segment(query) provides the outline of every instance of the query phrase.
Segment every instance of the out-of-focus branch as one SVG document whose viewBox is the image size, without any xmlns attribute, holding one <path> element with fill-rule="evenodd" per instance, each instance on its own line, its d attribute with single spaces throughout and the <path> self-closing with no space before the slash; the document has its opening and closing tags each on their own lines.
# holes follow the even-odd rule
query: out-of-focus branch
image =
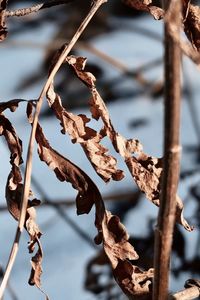
<svg viewBox="0 0 200 300">
<path fill-rule="evenodd" d="M 15 289 L 11 286 L 10 282 L 8 282 L 7 287 L 9 293 L 12 300 L 19 300 L 15 292 Z M 0 278 L 4 276 L 4 269 L 2 265 L 0 265 Z"/>
<path fill-rule="evenodd" d="M 183 69 L 184 87 L 186 96 L 187 104 L 188 104 L 189 112 L 191 115 L 191 119 L 195 134 L 196 134 L 197 142 L 198 142 L 198 146 L 200 146 L 200 125 L 198 111 L 196 108 L 195 104 L 194 93 L 191 80 L 186 71 L 186 67 L 185 69 L 183 64 Z"/>
<path fill-rule="evenodd" d="M 57 205 L 57 203 L 47 200 L 45 202 L 46 205 L 49 205 L 54 208 L 62 219 L 77 233 L 79 237 L 80 237 L 89 244 L 92 248 L 97 249 L 97 247 L 94 242 L 86 232 L 70 218 L 60 205 Z"/>
<path fill-rule="evenodd" d="M 5 12 L 5 16 L 8 17 L 20 17 L 28 15 L 32 13 L 35 13 L 39 11 L 40 10 L 56 6 L 70 3 L 74 1 L 75 0 L 50 0 L 43 3 L 37 4 L 30 7 L 13 10 L 8 10 Z"/>
<path fill-rule="evenodd" d="M 73 48 L 78 50 L 82 49 L 92 54 L 119 70 L 122 74 L 116 78 L 112 79 L 108 84 L 111 85 L 116 84 L 120 82 L 128 77 L 133 79 L 143 86 L 151 87 L 153 83 L 145 78 L 142 73 L 161 64 L 162 64 L 163 59 L 159 57 L 148 62 L 143 65 L 138 67 L 134 69 L 131 69 L 125 64 L 118 59 L 112 57 L 89 43 L 80 41 Z M 8 42 L 6 42 L 6 46 L 28 47 L 35 48 L 43 48 L 46 50 L 52 50 L 59 49 L 60 45 L 64 43 L 64 39 L 56 39 L 49 45 L 45 45 L 41 43 L 34 42 L 28 41 L 15 41 L 11 40 Z"/>
<path fill-rule="evenodd" d="M 44 195 L 44 190 L 41 194 L 42 197 L 44 198 L 42 203 L 38 208 L 42 207 L 51 206 L 63 206 L 66 208 L 70 208 L 74 206 L 76 204 L 74 199 L 66 199 L 50 200 L 47 197 L 45 193 Z M 133 191 L 129 191 L 125 193 L 119 193 L 107 195 L 103 196 L 104 201 L 113 202 L 117 202 L 126 199 L 126 200 L 131 199 L 133 199 L 134 202 L 135 193 Z M 0 212 L 3 212 L 8 210 L 6 205 L 0 205 Z M 32 177 L 32 181 L 35 186 L 33 179 L 35 177 Z M 36 187 L 38 190 L 38 183 Z"/>
</svg>

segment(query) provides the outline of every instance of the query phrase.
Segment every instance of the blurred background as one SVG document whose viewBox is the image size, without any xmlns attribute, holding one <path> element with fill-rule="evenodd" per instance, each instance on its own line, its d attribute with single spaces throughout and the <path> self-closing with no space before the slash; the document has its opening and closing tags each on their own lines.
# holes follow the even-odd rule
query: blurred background
<svg viewBox="0 0 200 300">
<path fill-rule="evenodd" d="M 120 1 L 110 1 L 102 6 L 76 45 L 72 53 L 88 58 L 86 69 L 94 74 L 97 79 L 97 87 L 108 108 L 113 124 L 117 131 L 127 138 L 138 138 L 143 145 L 145 153 L 158 157 L 162 157 L 163 128 L 163 21 L 155 21 L 149 14 L 136 11 L 126 6 Z M 42 283 L 42 288 L 49 295 L 50 299 L 91 300 L 99 299 L 106 300 L 125 298 L 112 278 L 111 270 L 101 248 L 96 246 L 93 241 L 96 231 L 94 224 L 94 210 L 88 215 L 77 216 L 75 205 L 76 191 L 68 184 L 57 181 L 53 173 L 39 160 L 35 146 L 32 182 L 32 189 L 36 197 L 42 200 L 43 204 L 37 210 L 37 221 L 43 233 L 42 242 L 44 253 Z M 8 37 L 0 46 L 0 101 L 7 101 L 13 99 L 37 99 L 47 77 L 49 65 L 54 54 L 65 42 L 69 41 L 90 8 L 90 0 L 80 0 L 64 5 L 59 5 L 21 18 L 13 17 L 8 19 Z M 189 223 L 196 227 L 192 233 L 185 232 L 180 226 L 176 224 L 172 260 L 172 271 L 170 281 L 170 290 L 175 291 L 182 289 L 185 281 L 189 278 L 200 278 L 200 234 L 199 230 L 200 194 L 200 122 L 199 118 L 200 108 L 199 98 L 200 88 L 199 69 L 186 57 L 182 58 L 182 110 L 181 131 L 182 153 L 179 193 L 185 204 L 185 216 Z M 134 263 L 145 269 L 153 266 L 153 246 L 154 230 L 158 210 L 138 190 L 122 159 L 115 154 L 110 142 L 106 139 L 104 144 L 118 160 L 118 167 L 124 171 L 126 176 L 121 182 L 111 182 L 107 185 L 97 176 L 79 145 L 71 143 L 70 138 L 61 134 L 59 123 L 44 100 L 40 120 L 47 138 L 53 147 L 85 171 L 97 185 L 103 196 L 107 208 L 119 216 L 129 232 L 132 244 L 141 258 Z M 6 266 L 9 253 L 15 234 L 16 222 L 6 210 L 6 204 L 4 192 L 5 186 L 10 169 L 9 155 L 3 137 L 0 141 L 1 162 L 0 167 L 0 255 L 1 277 Z M 30 270 L 30 256 L 27 249 L 28 235 L 24 232 L 16 262 L 14 266 L 4 300 L 36 300 L 44 299 L 44 295 L 35 288 L 28 285 Z M 90 117 L 88 102 L 90 95 L 87 88 L 77 79 L 65 64 L 56 76 L 55 87 L 62 99 L 64 105 L 68 110 L 78 114 L 82 113 Z M 23 141 L 24 157 L 25 161 L 30 130 L 25 114 L 26 105 L 22 103 L 15 113 L 5 112 Z M 39 2 L 9 0 L 9 9 L 16 9 L 30 6 Z M 96 121 L 90 121 L 91 126 L 95 129 L 100 127 Z M 160 1 L 154 1 L 158 6 Z"/>
</svg>

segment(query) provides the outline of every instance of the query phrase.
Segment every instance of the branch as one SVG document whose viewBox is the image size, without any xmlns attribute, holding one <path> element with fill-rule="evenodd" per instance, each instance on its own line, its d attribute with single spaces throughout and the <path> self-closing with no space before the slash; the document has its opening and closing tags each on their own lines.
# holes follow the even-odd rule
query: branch
<svg viewBox="0 0 200 300">
<path fill-rule="evenodd" d="M 191 80 L 186 71 L 186 66 L 185 68 L 183 64 L 183 76 L 185 93 L 186 97 L 186 101 L 188 105 L 189 112 L 191 116 L 191 120 L 196 137 L 197 138 L 198 146 L 200 146 L 200 128 L 199 117 L 198 112 L 196 108 L 195 101 L 194 91 Z"/>
<path fill-rule="evenodd" d="M 7 287 L 10 294 L 10 296 L 12 300 L 19 300 L 15 292 L 15 290 L 8 281 Z M 4 267 L 3 269 L 2 265 L 0 265 L 0 277 L 3 277 L 4 275 Z"/>
<path fill-rule="evenodd" d="M 183 53 L 187 56 L 199 67 L 200 65 L 200 55 L 199 51 L 195 50 L 188 42 L 184 42 L 181 38 L 177 31 L 175 30 L 177 29 L 176 25 L 173 20 L 169 25 L 169 33 L 171 37 L 174 42 L 175 43 L 179 46 Z M 167 18 L 169 16 L 166 16 L 166 20 Z"/>
<path fill-rule="evenodd" d="M 0 42 L 4 40 L 6 38 L 7 34 L 7 29 L 5 21 L 6 16 L 5 15 L 6 13 L 6 9 L 8 0 L 0 0 Z"/>
<path fill-rule="evenodd" d="M 165 19 L 165 91 L 165 119 L 164 156 L 164 162 L 162 178 L 162 183 L 160 199 L 160 206 L 158 218 L 158 223 L 155 232 L 154 266 L 155 270 L 153 296 L 153 300 L 166 300 L 168 297 L 168 289 L 170 258 L 171 249 L 175 218 L 176 206 L 176 195 L 179 176 L 179 165 L 180 151 L 179 138 L 180 116 L 180 73 L 181 51 L 180 47 L 174 41 L 170 34 L 169 26 L 172 21 L 176 26 L 176 31 L 179 35 L 181 26 L 181 1 L 173 0 L 163 0 L 164 6 L 170 18 Z"/>
<path fill-rule="evenodd" d="M 48 199 L 46 195 L 40 195 L 43 197 L 42 202 L 40 206 L 38 206 L 38 210 L 39 208 L 43 208 L 47 206 L 57 206 L 62 207 L 69 208 L 73 207 L 76 203 L 75 204 L 74 198 L 68 199 L 69 200 L 65 199 L 52 200 Z M 119 193 L 107 195 L 103 196 L 103 200 L 107 202 L 115 202 L 127 200 L 135 200 L 138 194 L 138 192 L 134 192 L 130 190 L 130 191 Z M 0 205 L 0 212 L 3 212 L 8 210 L 7 206 L 5 205 Z M 35 180 L 32 180 L 33 186 Z M 34 178 L 33 176 L 32 179 Z"/>
<path fill-rule="evenodd" d="M 174 294 L 169 296 L 169 300 L 188 300 L 197 299 L 200 295 L 200 289 L 196 286 L 192 286 L 194 287 L 187 288 Z"/>
<path fill-rule="evenodd" d="M 46 82 L 42 90 L 36 105 L 36 107 L 30 138 L 28 148 L 26 164 L 25 173 L 24 183 L 23 187 L 24 187 L 21 206 L 20 213 L 20 217 L 19 219 L 15 237 L 9 258 L 6 269 L 0 288 L 0 299 L 2 298 L 7 284 L 8 279 L 15 261 L 19 246 L 19 242 L 23 229 L 25 220 L 29 194 L 30 188 L 31 177 L 32 169 L 32 160 L 34 144 L 38 120 L 44 96 L 45 96 L 47 91 L 51 84 L 56 74 L 69 53 L 87 26 L 92 18 L 99 8 L 103 3 L 107 2 L 107 0 L 95 0 L 89 12 L 81 24 L 71 40 L 68 45 L 64 45 L 64 48 L 59 56 L 57 61 L 52 69 Z"/>
<path fill-rule="evenodd" d="M 28 15 L 32 13 L 35 13 L 39 11 L 40 10 L 52 7 L 59 5 L 67 4 L 72 2 L 76 0 L 48 0 L 50 1 L 46 1 L 46 2 L 34 5 L 31 7 L 18 9 L 16 10 L 6 10 L 5 15 L 5 17 L 20 17 Z"/>
<path fill-rule="evenodd" d="M 129 77 L 132 79 L 136 80 L 139 84 L 148 86 L 148 87 L 152 85 L 152 81 L 147 81 L 141 73 L 159 65 L 162 63 L 162 58 L 158 58 L 146 63 L 143 65 L 135 69 L 131 69 L 125 64 L 117 59 L 114 58 L 110 56 L 104 52 L 98 49 L 89 43 L 80 41 L 82 42 L 77 42 L 77 44 L 73 47 L 76 49 L 83 49 L 89 52 L 98 57 L 102 60 L 108 63 L 117 69 L 122 73 L 119 77 L 112 79 L 109 83 L 109 85 L 118 84 L 118 80 L 120 82 L 125 79 L 123 78 Z M 49 45 L 45 45 L 41 43 L 34 42 L 28 41 L 19 41 L 11 40 L 6 42 L 6 46 L 16 46 L 21 47 L 42 48 L 46 50 L 53 50 L 57 49 L 64 40 L 62 39 L 56 39 Z"/>
<path fill-rule="evenodd" d="M 169 296 L 169 300 L 184 300 L 199 299 L 200 295 L 200 280 L 196 279 L 188 279 L 185 283 L 184 288 L 185 286 L 185 289 L 174 294 Z"/>
</svg>

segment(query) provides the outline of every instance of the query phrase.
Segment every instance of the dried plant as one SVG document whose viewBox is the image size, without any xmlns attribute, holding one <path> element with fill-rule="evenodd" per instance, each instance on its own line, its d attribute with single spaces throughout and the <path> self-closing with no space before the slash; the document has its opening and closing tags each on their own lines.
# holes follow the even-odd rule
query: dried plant
<svg viewBox="0 0 200 300">
<path fill-rule="evenodd" d="M 95 206 L 95 224 L 97 231 L 95 241 L 97 245 L 102 244 L 103 251 L 93 263 L 109 263 L 112 269 L 113 276 L 123 292 L 129 299 L 168 299 L 169 295 L 168 286 L 169 266 L 174 226 L 175 221 L 188 231 L 192 231 L 193 227 L 186 221 L 183 215 L 183 202 L 177 194 L 177 188 L 179 177 L 180 144 L 179 140 L 181 87 L 180 78 L 181 53 L 186 54 L 199 65 L 200 58 L 199 54 L 200 28 L 199 7 L 192 4 L 188 1 L 163 1 L 163 8 L 156 6 L 151 0 L 123 0 L 129 7 L 149 13 L 157 20 L 164 18 L 165 28 L 165 36 L 164 40 L 165 52 L 165 123 L 164 154 L 162 158 L 153 157 L 145 153 L 142 145 L 138 139 L 127 139 L 115 130 L 110 117 L 109 112 L 97 88 L 95 76 L 90 72 L 86 71 L 86 58 L 69 54 L 95 14 L 107 0 L 96 0 L 91 3 L 91 7 L 71 40 L 58 49 L 51 62 L 48 76 L 38 100 L 12 100 L 0 103 L 0 135 L 5 137 L 10 154 L 11 171 L 8 176 L 6 187 L 6 198 L 8 210 L 18 223 L 15 237 L 6 269 L 4 273 L 0 289 L 0 299 L 2 299 L 18 250 L 20 237 L 24 227 L 30 238 L 28 249 L 32 254 L 36 245 L 37 249 L 31 260 L 32 267 L 29 280 L 29 285 L 34 285 L 42 291 L 41 282 L 43 250 L 40 239 L 42 234 L 36 222 L 36 208 L 40 205 L 40 201 L 34 198 L 31 190 L 32 156 L 35 140 L 38 147 L 39 158 L 54 172 L 58 180 L 69 182 L 77 192 L 76 202 L 77 214 L 88 214 Z M 44 98 L 60 124 L 62 133 L 70 136 L 72 143 L 79 143 L 87 158 L 98 175 L 106 182 L 123 180 L 124 172 L 118 168 L 117 158 L 109 152 L 102 142 L 105 137 L 109 138 L 115 151 L 122 157 L 140 191 L 144 193 L 147 199 L 159 207 L 158 223 L 155 232 L 154 267 L 145 269 L 144 265 L 138 266 L 136 262 L 143 253 L 137 253 L 130 241 L 126 229 L 117 216 L 106 210 L 101 193 L 91 178 L 75 164 L 51 147 L 38 120 L 42 104 Z M 70 112 L 63 104 L 61 99 L 54 86 L 54 79 L 61 66 L 69 69 L 71 76 L 76 76 L 87 88 L 91 96 L 89 100 L 90 116 Z M 21 172 L 22 158 L 22 143 L 14 127 L 6 115 L 8 109 L 14 113 L 21 102 L 27 102 L 27 118 L 32 128 L 28 149 L 24 179 Z M 74 1 L 50 1 L 27 8 L 11 11 L 7 10 L 7 0 L 0 0 L 0 39 L 3 43 L 7 35 L 7 17 L 22 16 L 37 12 L 41 9 L 69 3 Z M 199 296 L 199 280 L 189 280 L 184 291 L 171 295 L 171 299 L 182 299 L 182 294 L 187 300 Z M 103 125 L 99 131 L 95 130 L 90 124 L 91 118 Z M 182 27 L 185 32 L 191 44 L 182 41 L 180 34 Z"/>
</svg>

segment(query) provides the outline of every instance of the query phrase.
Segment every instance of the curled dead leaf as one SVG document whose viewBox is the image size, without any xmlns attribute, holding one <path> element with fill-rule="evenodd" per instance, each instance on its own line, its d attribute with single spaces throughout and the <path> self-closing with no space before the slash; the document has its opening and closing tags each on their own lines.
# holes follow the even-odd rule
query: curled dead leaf
<svg viewBox="0 0 200 300">
<path fill-rule="evenodd" d="M 47 294 L 41 289 L 41 281 L 42 269 L 42 265 L 43 253 L 41 244 L 39 239 L 37 238 L 36 238 L 38 246 L 38 249 L 35 255 L 32 257 L 31 262 L 32 267 L 31 272 L 28 283 L 31 285 L 36 285 L 36 286 L 45 296 L 46 300 L 49 300 L 49 298 Z"/>
<path fill-rule="evenodd" d="M 137 10 L 149 12 L 154 18 L 155 20 L 159 20 L 163 18 L 164 14 L 164 10 L 159 7 L 155 6 L 152 5 L 152 1 L 150 0 L 123 0 L 123 4 L 124 3 L 130 7 Z"/>
<path fill-rule="evenodd" d="M 23 193 L 23 187 L 22 178 L 20 170 L 20 166 L 23 162 L 22 157 L 22 143 L 10 121 L 1 113 L 0 116 L 0 135 L 3 135 L 6 141 L 11 154 L 10 157 L 10 163 L 12 167 L 7 180 L 6 189 L 6 198 L 8 209 L 11 215 L 18 221 L 20 217 L 21 211 L 21 201 Z M 30 239 L 28 248 L 30 253 L 34 252 L 35 244 L 39 245 L 38 246 L 38 250 L 36 254 L 32 259 L 32 269 L 31 273 L 32 279 L 31 284 L 36 284 L 39 289 L 40 287 L 41 264 L 42 258 L 42 249 L 39 240 L 42 234 L 36 222 L 36 211 L 34 207 L 40 204 L 40 200 L 34 199 L 28 201 L 28 205 L 26 213 L 26 218 L 24 226 L 29 235 Z M 0 105 L 0 109 L 1 111 L 9 107 L 13 112 L 18 105 L 18 101 L 13 101 L 6 104 L 2 103 Z M 30 190 L 30 196 L 32 196 L 32 192 Z"/>
<path fill-rule="evenodd" d="M 190 1 L 183 1 L 183 14 L 184 18 L 183 20 L 184 30 L 188 39 L 189 39 L 194 48 L 198 51 L 200 51 L 200 7 L 190 4 Z"/>
<path fill-rule="evenodd" d="M 113 269 L 117 267 L 119 259 L 123 261 L 127 259 L 130 260 L 137 260 L 139 257 L 133 247 L 128 241 L 129 237 L 124 225 L 122 224 L 117 216 L 113 215 L 109 212 L 105 211 L 104 217 L 102 225 L 103 241 L 104 245 L 104 249 L 112 265 Z"/>
<path fill-rule="evenodd" d="M 136 266 L 132 265 L 129 261 L 121 261 L 119 260 L 117 267 L 113 270 L 114 277 L 115 277 L 117 282 L 123 291 L 127 296 L 128 298 L 138 300 L 147 300 L 151 299 L 152 287 L 153 278 L 154 274 L 154 270 L 152 269 L 147 270 L 149 271 L 144 271 Z"/>
<path fill-rule="evenodd" d="M 5 102 L 1 102 L 0 105 L 0 112 L 1 114 L 4 110 L 9 109 L 10 109 L 11 112 L 14 112 L 17 108 L 19 104 L 19 103 L 23 102 L 27 102 L 26 100 L 22 99 L 15 99 Z"/>
<path fill-rule="evenodd" d="M 107 135 L 110 139 L 116 152 L 120 154 L 123 157 L 126 164 L 136 183 L 140 189 L 153 204 L 159 206 L 159 198 L 161 186 L 162 164 L 162 159 L 153 157 L 148 155 L 143 152 L 141 143 L 136 139 L 126 139 L 118 133 L 115 130 L 110 119 L 109 113 L 104 102 L 96 88 L 96 80 L 93 74 L 84 71 L 86 59 L 81 57 L 69 56 L 66 60 L 73 68 L 77 76 L 90 90 L 92 97 L 90 100 L 90 108 L 92 115 L 96 120 L 101 119 L 104 125 L 101 131 L 102 136 Z M 183 203 L 181 206 L 177 201 L 177 207 L 176 218 L 177 222 L 184 226 L 186 230 L 190 231 L 193 229 L 183 217 Z"/>
<path fill-rule="evenodd" d="M 39 240 L 37 240 L 38 245 L 38 249 L 35 255 L 32 257 L 31 262 L 32 268 L 29 280 L 29 284 L 32 285 L 36 285 L 39 289 L 41 286 L 41 280 L 42 268 L 41 264 L 42 262 L 43 252 Z"/>
<path fill-rule="evenodd" d="M 134 249 L 132 245 L 128 241 L 129 237 L 127 232 L 124 226 L 120 221 L 118 217 L 111 214 L 110 212 L 106 211 L 104 215 L 104 219 L 102 225 L 102 230 L 104 250 L 108 257 L 112 266 L 114 276 L 116 281 L 125 294 L 132 299 L 144 300 L 150 299 L 151 295 L 151 288 L 153 277 L 153 269 L 149 269 L 148 271 L 144 271 L 141 269 L 133 265 L 129 260 L 137 260 L 139 257 L 137 253 Z"/>
<path fill-rule="evenodd" d="M 123 284 L 120 277 L 118 278 L 119 274 L 116 272 L 118 265 L 132 260 L 138 259 L 138 255 L 131 244 L 128 242 L 129 237 L 124 226 L 121 223 L 118 217 L 105 210 L 104 204 L 100 193 L 98 189 L 91 179 L 79 168 L 52 148 L 45 137 L 40 125 L 38 124 L 36 132 L 36 140 L 38 144 L 38 151 L 40 159 L 46 163 L 54 172 L 57 178 L 62 181 L 69 181 L 78 192 L 76 200 L 78 214 L 88 213 L 94 204 L 96 210 L 95 217 L 95 224 L 98 234 L 94 241 L 98 244 L 103 242 L 104 250 L 110 262 L 117 281 L 123 290 Z M 38 264 L 38 272 L 40 272 L 39 257 L 40 259 L 39 253 L 32 262 L 33 266 L 33 269 L 36 270 L 35 263 L 35 259 Z M 137 267 L 137 279 L 139 276 L 139 270 Z M 141 276 L 145 272 L 141 271 Z M 135 280 L 133 275 L 132 280 Z M 30 120 L 33 119 L 28 116 Z M 136 286 L 136 283 L 132 284 Z M 146 285 L 144 285 L 146 291 Z"/>
<path fill-rule="evenodd" d="M 11 154 L 10 157 L 10 161 L 11 165 L 19 167 L 18 166 L 23 162 L 22 157 L 22 144 L 21 140 L 18 137 L 14 128 L 9 120 L 2 114 L 0 114 L 0 133 L 1 137 L 2 135 L 4 136 Z"/>
<path fill-rule="evenodd" d="M 108 149 L 101 144 L 100 143 L 104 136 L 93 129 L 87 126 L 87 124 L 90 120 L 84 115 L 76 115 L 67 111 L 62 105 L 61 99 L 55 92 L 52 84 L 47 93 L 47 97 L 48 103 L 51 108 L 54 112 L 56 116 L 60 121 L 63 128 L 63 133 L 67 132 L 70 136 L 73 143 L 80 143 L 80 144 L 89 160 L 96 171 L 102 179 L 107 183 L 111 178 L 115 180 L 121 180 L 124 176 L 122 171 L 117 169 L 117 160 L 112 156 L 108 154 Z"/>
</svg>

